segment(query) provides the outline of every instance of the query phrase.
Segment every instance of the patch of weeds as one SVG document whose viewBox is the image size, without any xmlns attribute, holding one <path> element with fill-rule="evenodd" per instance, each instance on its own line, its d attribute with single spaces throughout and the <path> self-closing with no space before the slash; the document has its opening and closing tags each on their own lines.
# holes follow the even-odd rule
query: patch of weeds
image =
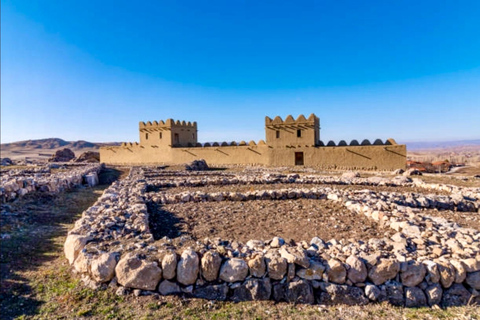
<svg viewBox="0 0 480 320">
<path fill-rule="evenodd" d="M 154 302 L 149 303 L 147 304 L 147 308 L 150 310 L 159 310 L 161 306 L 159 305 L 161 304 Z"/>
</svg>

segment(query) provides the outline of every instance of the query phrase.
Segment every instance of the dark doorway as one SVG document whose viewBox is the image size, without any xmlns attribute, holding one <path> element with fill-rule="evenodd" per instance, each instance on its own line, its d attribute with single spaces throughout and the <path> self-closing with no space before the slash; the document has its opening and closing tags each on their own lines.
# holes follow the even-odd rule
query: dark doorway
<svg viewBox="0 0 480 320">
<path fill-rule="evenodd" d="M 180 134 L 176 133 L 174 135 L 174 143 L 175 145 L 179 144 L 179 135 Z"/>
<path fill-rule="evenodd" d="M 304 165 L 304 153 L 302 152 L 295 152 L 295 165 Z"/>
</svg>

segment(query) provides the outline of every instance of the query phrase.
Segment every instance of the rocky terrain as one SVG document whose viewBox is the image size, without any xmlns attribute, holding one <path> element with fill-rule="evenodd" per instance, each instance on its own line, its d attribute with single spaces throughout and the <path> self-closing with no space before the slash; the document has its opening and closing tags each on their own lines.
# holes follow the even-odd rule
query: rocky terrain
<svg viewBox="0 0 480 320">
<path fill-rule="evenodd" d="M 443 217 L 443 211 L 450 217 L 458 212 L 478 222 L 480 202 L 480 188 L 428 183 L 419 178 L 405 176 L 361 177 L 357 174 L 348 173 L 342 176 L 324 176 L 311 172 L 288 174 L 274 169 L 227 172 L 208 171 L 198 172 L 165 170 L 161 168 L 132 168 L 128 178 L 114 183 L 93 206 L 86 210 L 70 232 L 65 243 L 65 254 L 76 272 L 80 274 L 87 286 L 98 288 L 104 286 L 115 288 L 118 295 L 182 294 L 212 300 L 270 300 L 306 303 L 362 305 L 373 302 L 387 301 L 394 305 L 411 307 L 464 305 L 477 302 L 480 288 L 480 234 L 475 224 L 460 225 Z M 341 230 L 349 225 L 345 232 L 319 232 L 315 234 L 315 229 L 330 228 Z M 377 225 L 375 233 L 363 227 Z"/>
<path fill-rule="evenodd" d="M 78 155 L 84 152 L 91 151 L 97 151 L 101 146 L 108 145 L 118 145 L 121 143 L 94 143 L 81 140 L 77 141 L 67 141 L 57 138 L 51 138 L 47 139 L 30 140 L 8 143 L 1 143 L 1 158 L 9 158 L 13 160 L 25 160 L 25 158 L 32 160 L 45 160 L 54 155 L 56 151 L 67 148 L 70 149 Z"/>
</svg>

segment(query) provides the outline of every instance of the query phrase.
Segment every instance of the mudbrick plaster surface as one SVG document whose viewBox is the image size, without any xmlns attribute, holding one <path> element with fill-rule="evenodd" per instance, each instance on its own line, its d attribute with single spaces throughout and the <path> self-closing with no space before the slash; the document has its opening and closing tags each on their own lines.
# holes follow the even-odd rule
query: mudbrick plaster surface
<svg viewBox="0 0 480 320">
<path fill-rule="evenodd" d="M 421 180 L 400 176 L 391 179 L 382 177 L 359 178 L 354 175 L 335 177 L 301 174 L 284 175 L 272 169 L 266 173 L 245 171 L 233 174 L 205 172 L 168 171 L 146 167 L 132 169 L 127 179 L 116 182 L 108 188 L 93 206 L 86 210 L 69 233 L 65 245 L 65 254 L 74 270 L 80 274 L 87 285 L 95 287 L 110 286 L 117 288 L 117 294 L 180 294 L 214 300 L 268 300 L 326 304 L 341 303 L 353 305 L 384 301 L 400 306 L 413 307 L 438 305 L 449 306 L 477 303 L 480 286 L 480 234 L 478 230 L 461 227 L 442 218 L 425 215 L 423 209 L 452 210 L 479 215 L 480 189 L 425 183 Z M 358 215 L 362 215 L 395 232 L 392 237 L 354 241 L 315 238 L 287 242 L 277 236 L 272 239 L 253 239 L 243 243 L 230 239 L 198 239 L 188 246 L 176 245 L 166 237 L 157 242 L 149 227 L 148 202 L 162 205 L 174 203 L 204 202 L 281 201 L 300 198 L 335 201 Z M 182 186 L 252 184 L 278 184 L 284 185 L 301 183 L 310 187 L 272 189 L 238 192 L 223 191 L 219 192 L 187 191 L 172 194 L 164 189 Z M 372 191 L 368 186 L 407 186 L 419 188 L 426 193 Z M 336 189 L 335 185 L 365 185 L 363 190 Z"/>
<path fill-rule="evenodd" d="M 262 140 L 258 142 L 230 142 L 198 144 L 197 139 L 197 124 L 170 120 L 151 123 L 139 122 L 140 143 L 125 143 L 117 147 L 104 147 L 100 149 L 101 162 L 108 164 L 176 164 L 189 162 L 200 159 L 205 159 L 210 165 L 244 165 L 257 164 L 269 166 L 293 166 L 297 165 L 327 169 L 384 170 L 405 169 L 406 157 L 406 145 L 397 145 L 392 138 L 384 142 L 377 138 L 372 144 L 367 140 L 358 143 L 355 139 L 348 144 L 344 142 L 337 145 L 331 141 L 325 145 L 320 139 L 320 129 L 318 117 L 313 114 L 307 119 L 301 114 L 295 121 L 291 115 L 284 120 L 279 117 L 265 119 L 266 142 Z"/>
</svg>

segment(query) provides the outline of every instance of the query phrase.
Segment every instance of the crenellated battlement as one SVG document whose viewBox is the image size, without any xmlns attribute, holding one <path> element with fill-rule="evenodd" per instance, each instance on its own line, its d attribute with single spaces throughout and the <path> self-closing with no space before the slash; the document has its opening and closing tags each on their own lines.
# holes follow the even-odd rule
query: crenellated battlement
<svg viewBox="0 0 480 320">
<path fill-rule="evenodd" d="M 296 120 L 294 119 L 292 115 L 288 115 L 284 121 L 280 116 L 276 116 L 273 120 L 270 117 L 266 116 L 265 119 L 265 124 L 268 128 L 270 126 L 272 127 L 285 125 L 289 126 L 296 125 L 315 125 L 315 123 L 319 121 L 319 118 L 314 115 L 313 113 L 307 118 L 302 114 L 299 115 Z"/>
<path fill-rule="evenodd" d="M 315 146 L 320 138 L 320 129 L 319 118 L 312 113 L 307 119 L 303 114 L 298 116 L 296 120 L 289 114 L 284 121 L 280 116 L 276 116 L 273 120 L 269 117 L 265 117 L 266 144 L 275 147 L 284 147 L 292 145 L 300 145 Z"/>
<path fill-rule="evenodd" d="M 158 164 L 173 164 L 187 162 L 204 158 L 209 164 L 257 164 L 275 166 L 307 166 L 328 168 L 390 170 L 401 168 L 405 169 L 406 155 L 406 146 L 397 144 L 393 139 L 356 140 L 335 142 L 330 140 L 320 140 L 320 120 L 313 112 L 307 119 L 302 113 L 295 119 L 291 114 L 282 119 L 279 115 L 274 118 L 265 117 L 265 140 L 253 141 L 214 142 L 198 143 L 197 122 L 183 121 L 171 119 L 157 121 L 139 122 L 140 143 L 126 142 L 117 147 L 107 147 L 101 148 L 101 158 L 103 162 L 120 164 L 124 163 L 139 164 L 145 163 Z"/>
<path fill-rule="evenodd" d="M 167 119 L 166 121 L 161 120 L 157 122 L 158 121 L 139 122 L 139 127 L 140 131 L 157 130 L 169 130 L 173 127 L 182 127 L 190 129 L 197 129 L 197 122 L 183 121 L 171 119 Z"/>
</svg>

